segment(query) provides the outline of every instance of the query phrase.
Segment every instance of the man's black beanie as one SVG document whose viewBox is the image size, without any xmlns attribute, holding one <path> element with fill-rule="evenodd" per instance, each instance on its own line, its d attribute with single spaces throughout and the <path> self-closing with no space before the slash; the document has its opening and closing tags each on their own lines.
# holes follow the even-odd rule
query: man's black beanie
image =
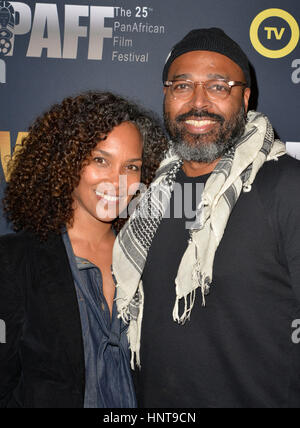
<svg viewBox="0 0 300 428">
<path fill-rule="evenodd" d="M 196 50 L 217 52 L 229 58 L 239 66 L 244 73 L 248 87 L 251 87 L 251 79 L 248 59 L 246 55 L 237 43 L 224 33 L 224 31 L 218 28 L 212 28 L 208 29 L 195 29 L 190 32 L 179 42 L 174 46 L 165 64 L 163 72 L 163 83 L 168 79 L 168 72 L 171 65 L 174 60 L 185 53 Z"/>
</svg>

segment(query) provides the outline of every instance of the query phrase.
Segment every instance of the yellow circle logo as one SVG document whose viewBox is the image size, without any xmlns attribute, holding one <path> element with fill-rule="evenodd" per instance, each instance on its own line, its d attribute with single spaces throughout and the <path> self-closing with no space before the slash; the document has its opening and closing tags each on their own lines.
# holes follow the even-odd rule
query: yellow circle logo
<svg viewBox="0 0 300 428">
<path fill-rule="evenodd" d="M 300 33 L 299 26 L 297 22 L 292 15 L 285 11 L 281 9 L 271 8 L 273 9 L 268 9 L 258 14 L 253 21 L 250 28 L 250 39 L 254 48 L 262 55 L 269 58 L 281 58 L 291 53 L 296 47 L 299 41 L 300 37 Z M 261 24 L 265 20 L 271 17 L 277 17 L 281 18 L 287 22 L 291 30 L 291 38 L 288 44 L 284 47 L 280 49 L 274 50 L 268 49 L 262 45 L 259 39 L 258 35 L 258 31 Z M 275 31 L 275 35 L 277 39 L 281 39 L 284 29 L 279 33 L 277 28 L 268 27 L 264 30 L 268 31 L 268 38 L 270 38 L 271 31 Z"/>
</svg>

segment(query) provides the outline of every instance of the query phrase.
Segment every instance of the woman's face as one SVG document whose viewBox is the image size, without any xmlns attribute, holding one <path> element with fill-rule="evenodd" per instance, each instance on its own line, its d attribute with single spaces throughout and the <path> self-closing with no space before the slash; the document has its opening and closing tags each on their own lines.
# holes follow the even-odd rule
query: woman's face
<svg viewBox="0 0 300 428">
<path fill-rule="evenodd" d="M 75 204 L 75 213 L 79 213 L 84 216 L 89 216 L 104 222 L 111 222 L 126 208 L 139 186 L 141 175 L 143 144 L 142 136 L 136 126 L 129 122 L 125 122 L 114 128 L 105 140 L 98 143 L 92 153 L 91 161 L 82 171 L 79 185 L 74 191 L 73 196 Z"/>
</svg>

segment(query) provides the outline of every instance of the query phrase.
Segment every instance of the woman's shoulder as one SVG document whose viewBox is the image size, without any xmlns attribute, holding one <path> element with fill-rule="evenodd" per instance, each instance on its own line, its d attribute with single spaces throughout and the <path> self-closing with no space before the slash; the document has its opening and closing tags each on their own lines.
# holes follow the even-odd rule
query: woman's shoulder
<svg viewBox="0 0 300 428">
<path fill-rule="evenodd" d="M 28 231 L 21 231 L 15 233 L 13 232 L 5 234 L 0 236 L 0 244 L 15 245 L 26 243 L 30 241 L 38 239 L 30 232 Z"/>
<path fill-rule="evenodd" d="M 13 254 L 16 259 L 21 253 L 30 253 L 31 249 L 39 243 L 38 238 L 32 233 L 28 231 L 23 231 L 15 233 L 10 233 L 0 236 L 0 255 L 6 254 L 10 254 L 9 255 Z"/>
<path fill-rule="evenodd" d="M 17 278 L 23 277 L 29 259 L 32 255 L 33 244 L 32 243 L 33 238 L 29 232 L 19 232 L 17 233 L 11 233 L 0 236 L 0 261 L 1 287 L 8 282 L 17 283 Z"/>
<path fill-rule="evenodd" d="M 11 274 L 17 274 L 24 271 L 29 265 L 32 273 L 40 263 L 49 264 L 54 259 L 48 256 L 59 255 L 62 245 L 62 240 L 60 235 L 50 234 L 47 239 L 43 241 L 35 234 L 29 231 L 20 231 L 22 232 L 12 233 L 0 236 L 0 266 L 2 266 L 2 275 L 4 270 L 5 271 Z"/>
</svg>

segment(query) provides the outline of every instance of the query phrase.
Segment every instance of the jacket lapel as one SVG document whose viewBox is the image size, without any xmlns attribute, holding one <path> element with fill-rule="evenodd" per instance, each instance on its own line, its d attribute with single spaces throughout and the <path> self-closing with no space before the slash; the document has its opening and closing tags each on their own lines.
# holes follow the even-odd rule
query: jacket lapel
<svg viewBox="0 0 300 428">
<path fill-rule="evenodd" d="M 79 387 L 82 394 L 84 397 L 85 379 L 85 364 L 80 315 L 78 304 L 77 296 L 67 254 L 61 236 L 52 234 L 46 242 L 40 243 L 38 257 L 39 264 L 41 269 L 40 274 L 40 281 L 43 282 L 43 288 L 48 297 L 52 312 L 50 317 L 56 325 L 54 325 L 62 339 L 63 349 L 67 354 L 76 379 L 76 383 Z"/>
</svg>

